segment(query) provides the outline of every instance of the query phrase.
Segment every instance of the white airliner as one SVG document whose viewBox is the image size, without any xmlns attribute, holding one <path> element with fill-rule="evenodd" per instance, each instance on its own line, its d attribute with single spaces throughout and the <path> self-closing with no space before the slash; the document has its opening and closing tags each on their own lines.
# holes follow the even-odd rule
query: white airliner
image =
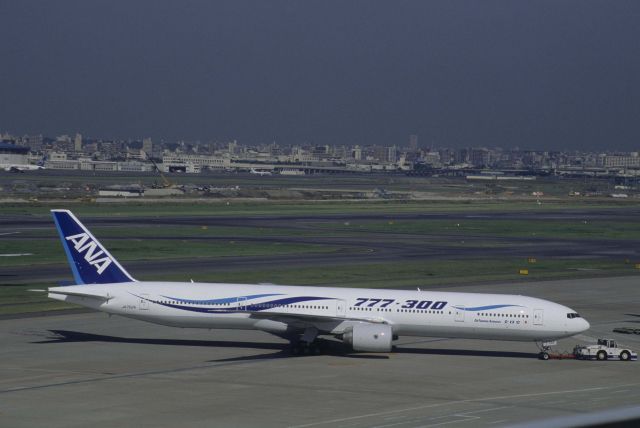
<svg viewBox="0 0 640 428">
<path fill-rule="evenodd" d="M 48 288 L 48 297 L 109 313 L 170 326 L 215 329 L 250 329 L 266 331 L 292 340 L 297 350 L 314 349 L 318 335 L 333 336 L 342 340 L 356 351 L 389 352 L 395 339 L 400 335 L 418 336 L 528 341 L 544 343 L 580 333 L 589 328 L 589 323 L 568 307 L 541 299 L 516 295 L 344 288 L 214 283 L 188 283 L 135 280 L 79 221 L 69 210 L 51 210 L 77 285 Z"/>
<path fill-rule="evenodd" d="M 0 166 L 0 168 L 6 171 L 11 172 L 22 172 L 36 170 L 42 170 L 46 168 L 42 165 L 38 164 L 37 165 L 31 164 L 4 164 Z"/>
<path fill-rule="evenodd" d="M 262 176 L 271 176 L 272 174 L 272 172 L 271 171 L 261 170 L 256 170 L 255 168 L 251 168 L 250 171 L 251 174 L 254 174 Z"/>
<path fill-rule="evenodd" d="M 45 169 L 44 163 L 45 159 L 44 157 L 36 164 L 0 164 L 0 169 L 4 169 L 5 171 L 12 172 L 21 172 L 37 170 L 41 170 Z"/>
</svg>

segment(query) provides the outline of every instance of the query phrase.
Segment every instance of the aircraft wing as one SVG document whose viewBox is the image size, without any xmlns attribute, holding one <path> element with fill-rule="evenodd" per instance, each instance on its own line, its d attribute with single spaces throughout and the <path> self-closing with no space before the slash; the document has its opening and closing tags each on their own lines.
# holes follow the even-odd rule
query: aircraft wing
<svg viewBox="0 0 640 428">
<path fill-rule="evenodd" d="M 312 326 L 316 326 L 319 324 L 335 323 L 336 325 L 345 321 L 365 322 L 367 323 L 384 324 L 388 322 L 383 318 L 355 317 L 345 317 L 318 315 L 306 314 L 296 314 L 280 312 L 254 311 L 249 311 L 251 318 L 260 319 L 267 319 L 284 323 L 301 328 Z"/>
</svg>

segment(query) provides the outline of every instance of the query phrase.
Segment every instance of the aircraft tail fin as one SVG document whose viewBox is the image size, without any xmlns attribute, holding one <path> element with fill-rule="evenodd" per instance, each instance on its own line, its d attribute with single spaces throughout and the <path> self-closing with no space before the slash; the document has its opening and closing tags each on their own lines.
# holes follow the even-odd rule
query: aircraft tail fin
<svg viewBox="0 0 640 428">
<path fill-rule="evenodd" d="M 130 282 L 135 281 L 117 261 L 69 210 L 56 209 L 51 211 L 74 277 L 76 284 L 100 284 Z"/>
</svg>

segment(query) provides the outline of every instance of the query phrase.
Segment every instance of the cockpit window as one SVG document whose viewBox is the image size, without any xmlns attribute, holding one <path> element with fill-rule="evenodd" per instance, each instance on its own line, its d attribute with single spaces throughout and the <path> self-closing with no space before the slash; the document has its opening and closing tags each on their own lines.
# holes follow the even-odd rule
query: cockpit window
<svg viewBox="0 0 640 428">
<path fill-rule="evenodd" d="M 567 318 L 571 319 L 576 318 L 580 318 L 580 315 L 577 313 L 568 313 L 567 316 Z"/>
</svg>

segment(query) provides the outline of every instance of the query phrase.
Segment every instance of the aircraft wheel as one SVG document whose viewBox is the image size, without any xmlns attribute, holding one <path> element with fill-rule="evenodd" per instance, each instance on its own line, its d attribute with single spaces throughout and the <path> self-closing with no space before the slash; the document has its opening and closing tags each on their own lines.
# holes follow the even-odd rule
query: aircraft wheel
<svg viewBox="0 0 640 428">
<path fill-rule="evenodd" d="M 290 354 L 293 356 L 299 356 L 304 354 L 306 350 L 306 346 L 303 343 L 299 342 L 295 342 L 290 345 Z"/>
<path fill-rule="evenodd" d="M 622 351 L 619 357 L 621 361 L 629 361 L 630 359 L 630 353 L 627 351 Z"/>
<path fill-rule="evenodd" d="M 549 354 L 546 352 L 541 352 L 539 355 L 539 359 L 544 360 L 549 360 L 550 358 Z"/>
<path fill-rule="evenodd" d="M 607 358 L 607 353 L 604 351 L 599 351 L 597 354 L 597 360 L 601 361 L 605 361 Z"/>
<path fill-rule="evenodd" d="M 309 344 L 308 345 L 308 354 L 313 355 L 317 355 L 321 353 L 320 348 L 317 343 L 313 342 Z"/>
</svg>

